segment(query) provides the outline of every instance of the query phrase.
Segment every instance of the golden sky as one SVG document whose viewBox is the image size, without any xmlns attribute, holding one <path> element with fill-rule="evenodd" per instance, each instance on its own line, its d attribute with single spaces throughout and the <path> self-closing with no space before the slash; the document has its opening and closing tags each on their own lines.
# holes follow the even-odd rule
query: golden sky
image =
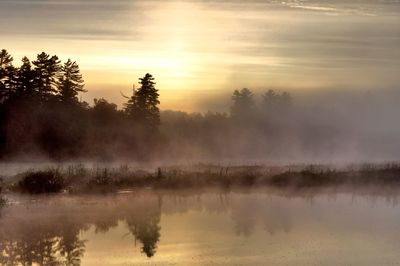
<svg viewBox="0 0 400 266">
<path fill-rule="evenodd" d="M 257 91 L 268 88 L 278 88 L 294 90 L 315 89 L 358 89 L 367 90 L 399 88 L 400 50 L 400 0 L 360 0 L 356 1 L 334 0 L 294 0 L 290 1 L 262 0 L 241 1 L 237 0 L 196 0 L 174 1 L 130 0 L 0 0 L 0 48 L 6 48 L 14 57 L 17 63 L 25 54 L 32 59 L 41 51 L 59 55 L 62 60 L 70 58 L 78 62 L 84 75 L 88 92 L 82 98 L 90 102 L 95 97 L 104 97 L 119 104 L 125 100 L 120 93 L 130 94 L 133 82 L 148 72 L 155 76 L 160 93 L 163 109 L 180 109 L 190 111 L 208 108 L 202 105 L 205 99 L 227 94 L 237 88 L 248 87 Z"/>
</svg>

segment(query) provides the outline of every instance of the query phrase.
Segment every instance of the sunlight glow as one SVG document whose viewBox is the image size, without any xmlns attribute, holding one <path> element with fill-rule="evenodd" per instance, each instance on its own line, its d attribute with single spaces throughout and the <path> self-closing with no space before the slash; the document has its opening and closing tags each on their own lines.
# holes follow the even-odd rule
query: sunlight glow
<svg viewBox="0 0 400 266">
<path fill-rule="evenodd" d="M 83 96 L 89 103 L 93 98 L 103 95 L 120 104 L 124 101 L 119 92 L 130 93 L 133 84 L 147 72 L 153 74 L 161 93 L 162 108 L 172 106 L 187 95 L 194 94 L 226 93 L 241 87 L 248 87 L 258 91 L 267 88 L 298 89 L 358 89 L 395 88 L 399 83 L 398 67 L 400 59 L 397 52 L 399 44 L 399 21 L 395 5 L 366 0 L 364 4 L 357 6 L 342 1 L 318 2 L 306 5 L 301 1 L 253 1 L 249 3 L 241 1 L 153 1 L 134 0 L 111 2 L 95 1 L 85 4 L 81 1 L 67 1 L 63 2 L 45 1 L 47 9 L 35 2 L 21 4 L 11 1 L 0 4 L 4 13 L 0 18 L 0 23 L 5 22 L 9 25 L 2 34 L 1 46 L 13 54 L 17 63 L 25 55 L 32 59 L 42 51 L 57 55 L 64 61 L 71 57 L 79 63 L 89 92 Z M 29 12 L 14 12 L 25 6 Z M 190 108 L 190 104 L 186 102 L 184 108 Z"/>
</svg>

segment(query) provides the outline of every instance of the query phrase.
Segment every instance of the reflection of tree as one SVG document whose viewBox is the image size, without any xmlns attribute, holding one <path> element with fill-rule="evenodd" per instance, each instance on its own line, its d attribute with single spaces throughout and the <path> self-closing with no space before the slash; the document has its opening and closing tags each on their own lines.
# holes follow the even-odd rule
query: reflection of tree
<svg viewBox="0 0 400 266">
<path fill-rule="evenodd" d="M 243 235 L 247 237 L 250 236 L 254 228 L 256 220 L 255 218 L 254 203 L 255 202 L 247 202 L 243 200 L 243 202 L 241 202 L 235 207 L 233 207 L 231 216 L 235 224 L 235 231 L 237 235 Z"/>
<path fill-rule="evenodd" d="M 104 217 L 100 217 L 96 220 L 94 224 L 95 228 L 95 233 L 105 233 L 109 231 L 110 229 L 115 227 L 118 226 L 118 220 L 113 216 L 109 217 L 108 216 Z"/>
<path fill-rule="evenodd" d="M 160 236 L 160 225 L 159 227 L 160 217 L 150 217 L 150 220 L 146 221 L 141 221 L 134 223 L 130 223 L 128 222 L 129 228 L 134 235 L 136 239 L 143 243 L 142 252 L 145 253 L 148 257 L 152 257 L 155 254 L 157 246 L 158 241 Z"/>
<path fill-rule="evenodd" d="M 135 241 L 138 240 L 143 244 L 141 251 L 147 255 L 147 257 L 151 257 L 155 254 L 157 246 L 160 236 L 160 230 L 161 228 L 159 224 L 160 223 L 161 209 L 161 199 L 159 198 L 157 207 L 153 206 L 144 206 L 138 210 L 138 214 L 131 217 L 127 218 L 127 224 L 130 231 L 135 237 Z"/>
<path fill-rule="evenodd" d="M 53 237 L 49 235 L 48 237 L 40 239 L 39 240 L 34 247 L 35 249 L 36 247 L 35 254 L 35 259 L 39 264 L 40 265 L 60 265 L 60 262 L 57 257 L 57 253 L 59 248 L 58 246 L 59 238 L 55 237 Z M 28 252 L 31 250 L 25 250 Z"/>
<path fill-rule="evenodd" d="M 60 228 L 58 226 L 50 227 L 37 225 L 31 226 L 25 226 L 26 230 L 17 232 L 9 232 L 1 231 L 0 244 L 0 265 L 47 265 L 51 266 L 62 265 L 66 265 L 71 266 L 80 265 L 80 260 L 84 253 L 85 249 L 85 241 L 79 238 L 80 227 L 74 227 L 67 223 Z"/>
<path fill-rule="evenodd" d="M 79 228 L 67 228 L 63 231 L 63 236 L 59 242 L 59 247 L 61 256 L 65 258 L 65 265 L 70 266 L 80 265 L 81 261 L 81 257 L 83 257 L 85 250 L 85 240 L 81 240 L 79 237 Z"/>
<path fill-rule="evenodd" d="M 58 245 L 57 246 L 58 239 L 54 237 L 50 238 L 42 237 L 44 238 L 35 238 L 35 239 L 23 237 L 19 239 L 10 239 L 2 238 L 0 245 L 0 265 L 31 265 L 35 264 L 44 265 L 60 265 L 61 261 L 59 260 L 57 255 Z"/>
<path fill-rule="evenodd" d="M 288 210 L 284 208 L 286 207 L 279 205 L 272 205 L 266 210 L 261 214 L 260 218 L 263 222 L 264 227 L 267 232 L 272 235 L 276 233 L 277 232 L 282 231 L 287 233 L 291 231 L 292 225 L 291 218 L 289 214 L 291 212 Z"/>
<path fill-rule="evenodd" d="M 243 198 L 237 203 L 232 205 L 231 216 L 234 223 L 234 229 L 237 235 L 243 235 L 247 237 L 251 235 L 257 222 L 261 222 L 263 225 L 265 230 L 271 234 L 271 235 L 278 231 L 289 232 L 292 227 L 291 217 L 289 216 L 290 211 L 286 210 L 284 206 L 276 203 L 270 202 L 266 204 L 255 198 Z"/>
<path fill-rule="evenodd" d="M 69 201 L 63 202 L 62 200 L 46 205 L 32 205 L 27 209 L 22 205 L 10 206 L 7 216 L 0 219 L 0 265 L 80 265 L 85 251 L 85 240 L 81 240 L 80 233 L 92 227 L 96 233 L 105 233 L 112 227 L 118 226 L 118 221 L 127 221 L 129 231 L 142 246 L 141 251 L 149 257 L 154 256 L 160 236 L 161 197 L 156 197 L 138 197 L 133 201 L 125 199 L 116 205 L 112 204 L 106 205 L 105 202 L 109 202 L 109 198 L 100 199 L 96 198 L 96 204 L 94 208 L 91 204 L 84 205 L 76 204 L 71 205 Z"/>
</svg>

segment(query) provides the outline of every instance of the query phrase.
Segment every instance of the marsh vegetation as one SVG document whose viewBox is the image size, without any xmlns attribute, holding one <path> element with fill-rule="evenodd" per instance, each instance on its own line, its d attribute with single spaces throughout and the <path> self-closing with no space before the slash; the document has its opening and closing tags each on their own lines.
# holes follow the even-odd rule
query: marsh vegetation
<svg viewBox="0 0 400 266">
<path fill-rule="evenodd" d="M 3 185 L 3 180 L 0 176 L 0 209 L 4 204 L 5 206 L 6 201 L 2 193 L 3 192 L 3 188 L 4 184 Z"/>
<path fill-rule="evenodd" d="M 299 165 L 275 167 L 257 166 L 234 166 L 200 165 L 181 167 L 176 166 L 160 167 L 151 170 L 123 165 L 116 167 L 87 167 L 81 164 L 75 165 L 62 166 L 40 170 L 31 170 L 13 175 L 7 177 L 3 185 L 5 190 L 26 193 L 50 193 L 65 192 L 74 193 L 97 192 L 114 192 L 119 190 L 137 188 L 170 189 L 197 189 L 218 188 L 229 189 L 263 187 L 290 189 L 297 190 L 319 188 L 369 187 L 377 186 L 390 187 L 400 187 L 400 165 L 393 163 L 391 164 L 368 164 L 334 168 L 323 165 Z"/>
</svg>

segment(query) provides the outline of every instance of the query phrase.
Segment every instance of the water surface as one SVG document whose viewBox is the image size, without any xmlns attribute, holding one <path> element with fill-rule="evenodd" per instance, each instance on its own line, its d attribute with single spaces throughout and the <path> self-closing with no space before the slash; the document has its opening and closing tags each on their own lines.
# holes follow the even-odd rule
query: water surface
<svg viewBox="0 0 400 266">
<path fill-rule="evenodd" d="M 2 209 L 0 221 L 0 265 L 7 265 L 397 265 L 400 261 L 400 211 L 397 195 L 383 196 L 369 193 L 361 195 L 352 193 L 280 194 L 263 191 L 229 192 L 217 192 L 213 191 L 196 194 L 192 192 L 157 192 L 149 190 L 107 195 L 24 197 L 8 195 L 10 203 Z"/>
</svg>

